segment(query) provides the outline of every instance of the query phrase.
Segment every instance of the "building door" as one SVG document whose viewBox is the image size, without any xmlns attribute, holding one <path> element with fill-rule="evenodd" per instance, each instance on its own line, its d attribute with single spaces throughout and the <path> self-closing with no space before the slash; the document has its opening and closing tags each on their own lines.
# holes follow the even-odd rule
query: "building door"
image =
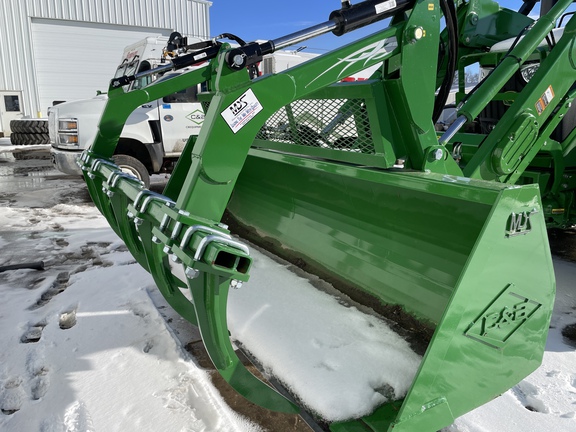
<svg viewBox="0 0 576 432">
<path fill-rule="evenodd" d="M 11 132 L 10 125 L 11 120 L 19 119 L 23 117 L 22 106 L 22 93 L 19 91 L 0 91 L 0 131 L 2 131 L 5 136 L 10 136 Z"/>
<path fill-rule="evenodd" d="M 168 36 L 175 30 L 169 29 L 144 27 L 64 20 L 32 18 L 32 35 L 35 65 L 40 106 L 39 111 L 45 115 L 48 107 L 52 106 L 53 101 L 68 101 L 93 98 L 97 90 L 106 91 L 123 57 L 124 48 L 147 37 L 154 36 Z M 67 61 L 68 55 L 62 53 L 62 47 L 70 47 L 72 43 L 74 47 L 83 47 L 79 49 L 74 49 L 73 61 Z M 84 4 L 92 3 L 118 4 L 127 2 L 88 2 L 73 2 Z M 128 2 L 139 7 L 141 2 Z M 67 4 L 71 2 L 56 2 Z"/>
</svg>

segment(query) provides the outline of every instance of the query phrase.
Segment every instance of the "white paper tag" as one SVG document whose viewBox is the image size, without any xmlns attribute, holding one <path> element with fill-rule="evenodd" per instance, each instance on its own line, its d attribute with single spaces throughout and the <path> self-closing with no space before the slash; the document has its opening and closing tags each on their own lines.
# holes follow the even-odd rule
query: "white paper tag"
<svg viewBox="0 0 576 432">
<path fill-rule="evenodd" d="M 262 106 L 251 89 L 249 89 L 221 113 L 222 116 L 234 133 L 236 133 L 241 129 L 263 109 Z"/>
<path fill-rule="evenodd" d="M 375 5 L 375 10 L 377 14 L 380 14 L 396 7 L 397 5 L 396 0 L 389 0 Z"/>
</svg>

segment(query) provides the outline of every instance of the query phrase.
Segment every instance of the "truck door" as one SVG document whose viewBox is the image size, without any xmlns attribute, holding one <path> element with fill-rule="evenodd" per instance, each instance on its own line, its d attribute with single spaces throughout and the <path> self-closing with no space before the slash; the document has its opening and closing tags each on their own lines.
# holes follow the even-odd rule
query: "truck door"
<svg viewBox="0 0 576 432">
<path fill-rule="evenodd" d="M 23 117 L 22 106 L 22 93 L 19 91 L 0 91 L 0 131 L 3 131 L 4 135 L 8 137 L 11 134 L 10 125 L 11 120 L 19 119 Z"/>
<path fill-rule="evenodd" d="M 160 114 L 160 120 L 162 136 L 166 157 L 178 157 L 181 153 L 190 135 L 198 135 L 204 120 L 204 112 L 197 98 L 198 86 L 192 86 L 183 91 L 172 94 L 163 98 L 159 106 Z"/>
</svg>

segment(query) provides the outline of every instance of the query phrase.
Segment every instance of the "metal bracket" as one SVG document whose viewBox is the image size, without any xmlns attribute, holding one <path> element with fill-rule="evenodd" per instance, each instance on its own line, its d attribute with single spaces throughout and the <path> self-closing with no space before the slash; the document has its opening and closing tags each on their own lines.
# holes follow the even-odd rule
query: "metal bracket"
<svg viewBox="0 0 576 432">
<path fill-rule="evenodd" d="M 189 227 L 186 231 L 180 244 L 180 248 L 182 249 L 186 247 L 194 234 L 194 233 L 199 232 L 203 232 L 209 234 L 217 235 L 221 236 L 225 238 L 232 239 L 230 235 L 209 227 L 201 225 L 196 225 Z"/>
<path fill-rule="evenodd" d="M 102 191 L 110 198 L 115 194 L 111 189 L 116 187 L 116 185 L 120 178 L 122 178 L 128 181 L 136 181 L 142 186 L 143 186 L 142 182 L 141 182 L 132 176 L 128 174 L 121 171 L 113 171 L 108 178 L 106 182 L 102 187 Z"/>
<path fill-rule="evenodd" d="M 194 256 L 194 261 L 200 261 L 201 258 L 207 246 L 211 243 L 215 242 L 230 246 L 240 250 L 249 256 L 249 251 L 248 247 L 244 244 L 240 242 L 233 240 L 229 238 L 222 237 L 221 235 L 210 235 L 204 238 L 203 238 L 198 247 Z"/>
<path fill-rule="evenodd" d="M 170 208 L 174 208 L 176 205 L 176 203 L 162 195 L 147 189 L 142 189 L 138 194 L 133 203 L 134 210 L 139 214 L 141 213 L 145 213 L 149 205 L 153 200 L 157 200 L 163 203 Z M 128 217 L 133 218 L 136 225 L 140 225 L 143 220 L 130 211 L 128 211 Z M 143 202 L 141 208 L 139 208 L 140 202 L 144 196 L 145 198 Z"/>
</svg>

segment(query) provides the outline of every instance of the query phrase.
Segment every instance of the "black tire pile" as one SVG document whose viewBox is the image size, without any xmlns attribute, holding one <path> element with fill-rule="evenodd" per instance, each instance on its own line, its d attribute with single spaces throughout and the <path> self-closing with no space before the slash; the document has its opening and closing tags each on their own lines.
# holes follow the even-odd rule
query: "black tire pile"
<svg viewBox="0 0 576 432">
<path fill-rule="evenodd" d="M 11 143 L 14 145 L 26 145 L 49 144 L 50 140 L 48 130 L 48 119 L 20 119 L 10 121 L 10 128 L 12 132 L 10 136 Z"/>
</svg>

